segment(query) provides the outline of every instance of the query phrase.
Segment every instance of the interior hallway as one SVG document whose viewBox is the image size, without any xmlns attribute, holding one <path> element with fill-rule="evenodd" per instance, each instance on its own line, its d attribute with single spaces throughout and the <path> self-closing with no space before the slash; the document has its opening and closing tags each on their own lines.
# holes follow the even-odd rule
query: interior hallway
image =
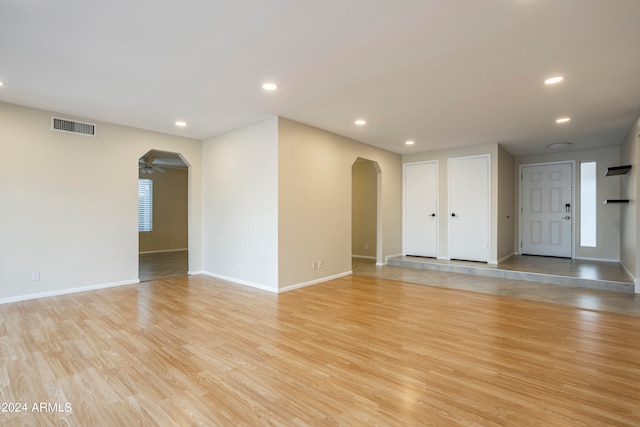
<svg viewBox="0 0 640 427">
<path fill-rule="evenodd" d="M 188 251 L 176 251 L 174 252 L 164 252 L 139 254 L 139 280 L 142 282 L 159 279 L 172 277 L 183 276 L 187 275 L 188 271 Z"/>
</svg>

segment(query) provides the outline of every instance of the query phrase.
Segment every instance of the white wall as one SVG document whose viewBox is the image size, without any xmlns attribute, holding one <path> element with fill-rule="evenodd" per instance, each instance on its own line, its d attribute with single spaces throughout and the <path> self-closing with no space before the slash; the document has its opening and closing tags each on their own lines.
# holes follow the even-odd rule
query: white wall
<svg viewBox="0 0 640 427">
<path fill-rule="evenodd" d="M 640 228 L 638 227 L 639 213 L 637 207 L 638 196 L 639 189 L 638 182 L 640 175 L 638 168 L 640 168 L 640 154 L 638 148 L 640 141 L 640 127 L 636 121 L 625 138 L 622 144 L 620 154 L 620 165 L 632 165 L 631 171 L 626 175 L 620 177 L 621 187 L 621 199 L 630 199 L 630 203 L 620 206 L 621 235 L 620 248 L 620 258 L 623 265 L 634 278 L 636 283 L 636 293 L 640 293 L 640 253 L 637 248 L 638 243 L 640 240 Z"/>
<path fill-rule="evenodd" d="M 396 154 L 316 128 L 289 120 L 279 118 L 279 201 L 279 289 L 288 289 L 337 275 L 348 274 L 351 270 L 351 217 L 352 165 L 358 157 L 378 162 L 381 173 L 381 180 L 379 189 L 381 213 L 379 218 L 382 244 L 378 249 L 382 257 L 401 253 L 402 170 L 401 157 Z M 312 270 L 313 260 L 323 260 L 323 269 Z"/>
<path fill-rule="evenodd" d="M 203 219 L 204 241 L 204 270 L 208 274 L 276 292 L 278 288 L 278 118 L 273 118 L 203 141 L 203 170 L 204 210 Z"/>
<path fill-rule="evenodd" d="M 97 124 L 97 137 L 50 131 L 50 115 L 67 116 L 8 104 L 0 103 L 0 156 L 3 162 L 0 172 L 0 302 L 68 292 L 75 290 L 138 282 L 137 186 L 139 158 L 151 149 L 180 152 L 190 164 L 189 227 L 190 270 L 201 270 L 201 204 L 200 173 L 201 141 L 162 134 L 81 118 L 76 119 Z M 40 271 L 40 281 L 31 281 L 32 271 Z"/>
<path fill-rule="evenodd" d="M 516 192 L 515 203 L 519 205 L 520 175 L 519 176 L 520 165 L 575 160 L 574 174 L 575 178 L 574 192 L 575 196 L 574 217 L 576 221 L 574 244 L 576 258 L 616 261 L 620 260 L 620 205 L 604 205 L 604 199 L 620 199 L 620 177 L 605 177 L 607 167 L 619 166 L 620 160 L 620 147 L 607 147 L 599 149 L 579 150 L 572 150 L 561 152 L 517 157 L 515 170 Z M 578 168 L 581 161 L 597 161 L 597 237 L 597 248 L 579 247 L 579 194 L 580 190 Z M 519 209 L 516 209 L 516 223 L 515 242 L 517 249 L 519 246 Z"/>
</svg>

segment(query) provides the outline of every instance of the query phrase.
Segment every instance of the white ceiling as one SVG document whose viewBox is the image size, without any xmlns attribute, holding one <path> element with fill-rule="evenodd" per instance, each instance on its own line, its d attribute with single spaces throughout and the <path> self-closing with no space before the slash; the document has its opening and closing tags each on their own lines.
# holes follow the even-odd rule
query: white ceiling
<svg viewBox="0 0 640 427">
<path fill-rule="evenodd" d="M 154 1 L 150 0 L 94 2 L 83 0 L 1 0 L 0 5 L 0 82 L 0 101 L 51 110 L 66 114 L 203 139 L 276 115 L 315 126 L 401 154 L 460 146 L 500 142 L 515 155 L 541 152 L 549 142 L 570 141 L 576 149 L 619 144 L 640 112 L 640 0 L 228 0 Z M 546 87 L 542 80 L 559 73 L 567 78 L 561 85 Z M 275 81 L 281 88 L 272 94 L 261 90 L 262 82 Z M 572 121 L 559 127 L 554 121 L 559 116 L 570 116 Z M 364 128 L 353 125 L 356 117 L 368 120 Z M 176 128 L 175 120 L 186 120 L 188 127 Z M 417 141 L 411 148 L 403 144 L 408 138 Z"/>
</svg>

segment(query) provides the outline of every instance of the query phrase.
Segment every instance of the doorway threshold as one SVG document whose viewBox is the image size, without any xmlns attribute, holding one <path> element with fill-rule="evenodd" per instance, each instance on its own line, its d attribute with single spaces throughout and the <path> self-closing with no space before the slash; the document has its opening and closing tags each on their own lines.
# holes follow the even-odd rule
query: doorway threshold
<svg viewBox="0 0 640 427">
<path fill-rule="evenodd" d="M 634 294 L 634 283 L 619 263 L 611 262 L 593 261 L 520 255 L 516 255 L 497 265 L 474 262 L 453 260 L 440 260 L 429 258 L 402 256 L 395 257 L 388 260 L 388 265 L 408 268 L 456 273 L 551 284 L 613 291 Z"/>
</svg>

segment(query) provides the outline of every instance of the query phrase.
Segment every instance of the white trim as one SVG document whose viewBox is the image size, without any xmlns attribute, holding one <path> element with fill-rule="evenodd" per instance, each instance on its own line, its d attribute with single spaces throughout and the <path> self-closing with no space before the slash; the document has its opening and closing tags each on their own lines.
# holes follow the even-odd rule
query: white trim
<svg viewBox="0 0 640 427">
<path fill-rule="evenodd" d="M 307 282 L 292 285 L 281 288 L 278 289 L 278 293 L 286 292 L 304 287 L 313 285 L 335 279 L 354 274 L 352 271 L 345 272 L 317 279 Z"/>
<path fill-rule="evenodd" d="M 505 261 L 510 258 L 518 254 L 515 252 L 510 254 L 509 254 L 502 258 L 498 260 L 498 264 Z"/>
<path fill-rule="evenodd" d="M 275 293 L 281 293 L 312 285 L 346 276 L 353 274 L 353 272 L 349 271 L 330 276 L 328 276 L 310 281 L 287 286 L 282 288 L 275 289 L 272 287 L 267 286 L 223 275 L 204 271 L 202 274 L 237 284 L 250 287 Z"/>
<path fill-rule="evenodd" d="M 352 254 L 352 258 L 367 259 L 377 260 L 377 257 L 373 256 L 361 255 Z"/>
<path fill-rule="evenodd" d="M 161 250 L 149 251 L 139 252 L 139 255 L 144 254 L 164 253 L 188 251 L 188 248 L 184 248 L 180 249 L 173 249 Z"/>
<path fill-rule="evenodd" d="M 640 278 L 636 278 L 622 262 L 620 262 L 620 264 L 624 270 L 632 279 L 634 283 L 635 291 L 636 294 L 640 294 Z"/>
<path fill-rule="evenodd" d="M 189 271 L 188 270 L 187 275 L 191 276 L 198 275 L 202 275 L 205 273 L 202 271 Z"/>
<path fill-rule="evenodd" d="M 261 284 L 256 283 L 243 280 L 211 272 L 203 271 L 202 274 L 212 277 L 230 282 L 241 285 L 259 289 L 275 293 L 279 291 L 272 287 Z"/>
<path fill-rule="evenodd" d="M 398 253 L 396 254 L 392 254 L 385 256 L 385 260 L 384 264 L 386 265 L 387 264 L 389 259 L 401 256 L 403 256 L 403 254 L 402 253 Z"/>
<path fill-rule="evenodd" d="M 137 284 L 141 283 L 139 279 L 133 279 L 131 280 L 121 281 L 88 286 L 47 292 L 33 294 L 21 295 L 20 296 L 4 298 L 0 299 L 0 305 L 3 304 L 29 300 L 76 293 L 95 290 L 128 285 Z"/>
</svg>

